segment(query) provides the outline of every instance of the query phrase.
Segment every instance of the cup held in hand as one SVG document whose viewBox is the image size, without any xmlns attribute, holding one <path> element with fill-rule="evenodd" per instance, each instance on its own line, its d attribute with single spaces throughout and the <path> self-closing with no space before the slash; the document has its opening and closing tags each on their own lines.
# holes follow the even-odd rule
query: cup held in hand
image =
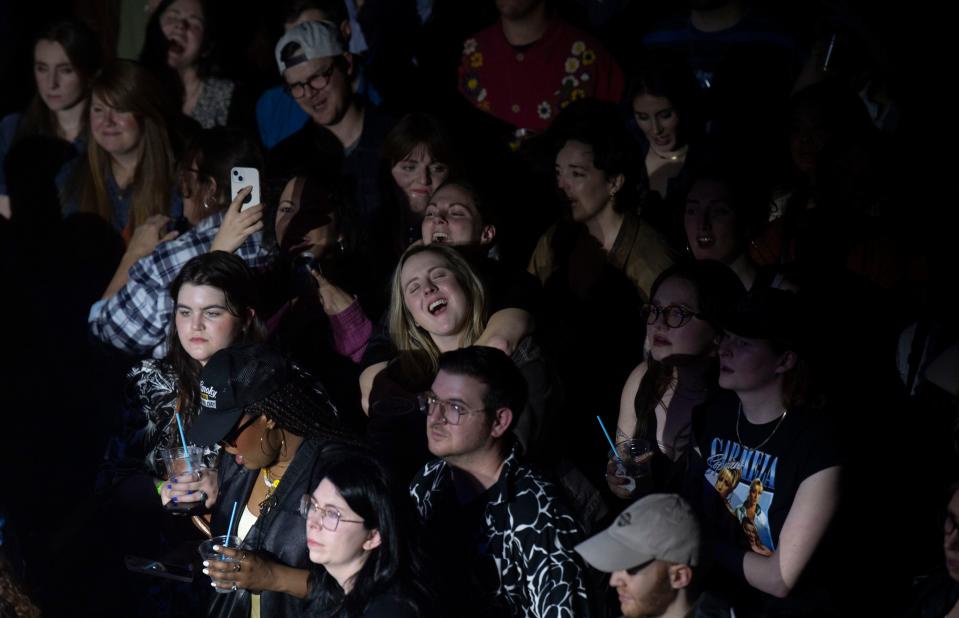
<svg viewBox="0 0 959 618">
<path fill-rule="evenodd" d="M 230 548 L 235 549 L 239 548 L 240 542 L 236 535 L 220 535 L 207 540 L 199 544 L 198 549 L 203 561 L 218 561 L 230 563 L 236 563 L 240 561 L 237 558 L 229 557 L 222 553 L 213 550 L 214 546 Z M 233 591 L 228 588 L 221 588 L 214 585 L 214 590 L 218 593 L 225 594 Z"/>
<path fill-rule="evenodd" d="M 651 475 L 650 463 L 653 455 L 652 447 L 648 441 L 639 438 L 617 443 L 615 452 L 610 450 L 609 457 L 616 465 L 614 476 L 624 479 L 626 483 L 622 486 L 623 490 L 631 494 L 637 490 L 638 483 Z"/>
</svg>

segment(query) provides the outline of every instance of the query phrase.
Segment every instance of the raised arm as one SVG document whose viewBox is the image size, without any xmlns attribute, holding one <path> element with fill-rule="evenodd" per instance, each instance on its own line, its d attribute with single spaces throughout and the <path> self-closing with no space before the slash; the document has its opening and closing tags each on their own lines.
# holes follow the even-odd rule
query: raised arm
<svg viewBox="0 0 959 618">
<path fill-rule="evenodd" d="M 166 232 L 165 228 L 171 219 L 163 215 L 153 215 L 144 222 L 136 227 L 120 263 L 102 296 L 104 300 L 111 298 L 126 284 L 129 278 L 129 271 L 137 261 L 153 252 L 158 244 L 175 238 L 180 234 L 176 231 Z"/>
</svg>

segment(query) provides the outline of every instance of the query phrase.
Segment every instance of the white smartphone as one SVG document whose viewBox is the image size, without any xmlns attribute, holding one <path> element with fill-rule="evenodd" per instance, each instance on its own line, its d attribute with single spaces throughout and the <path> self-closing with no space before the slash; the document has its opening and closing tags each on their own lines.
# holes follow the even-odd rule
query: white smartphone
<svg viewBox="0 0 959 618">
<path fill-rule="evenodd" d="M 261 198 L 259 172 L 256 168 L 246 167 L 233 167 L 231 171 L 231 201 L 235 199 L 240 190 L 248 186 L 252 185 L 253 189 L 244 201 L 240 209 L 241 212 L 251 206 L 261 203 Z"/>
</svg>

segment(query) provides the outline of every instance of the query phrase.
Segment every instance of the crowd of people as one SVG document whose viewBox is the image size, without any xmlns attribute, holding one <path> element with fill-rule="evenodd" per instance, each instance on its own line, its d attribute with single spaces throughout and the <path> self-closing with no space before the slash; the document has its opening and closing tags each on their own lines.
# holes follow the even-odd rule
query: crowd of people
<svg viewBox="0 0 959 618">
<path fill-rule="evenodd" d="M 5 98 L 0 133 L 0 273 L 8 331 L 0 400 L 8 421 L 0 445 L 12 487 L 0 501 L 0 617 L 55 616 L 387 617 L 959 616 L 959 315 L 950 288 L 952 220 L 923 202 L 909 151 L 920 123 L 894 59 L 879 51 L 876 16 L 833 4 L 768 6 L 748 0 L 702 0 L 676 4 L 569 0 L 430 1 L 286 0 L 278 4 L 153 0 L 99 11 L 75 3 L 23 20 L 33 88 Z M 908 508 L 888 508 L 892 488 L 906 490 Z"/>
</svg>

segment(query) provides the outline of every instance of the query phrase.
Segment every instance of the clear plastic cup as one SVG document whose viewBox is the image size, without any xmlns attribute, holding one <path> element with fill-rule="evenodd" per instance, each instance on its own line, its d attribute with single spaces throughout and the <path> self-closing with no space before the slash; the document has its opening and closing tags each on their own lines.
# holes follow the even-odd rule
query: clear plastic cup
<svg viewBox="0 0 959 618">
<path fill-rule="evenodd" d="M 615 451 L 609 451 L 609 458 L 616 462 L 615 476 L 625 479 L 627 483 L 622 486 L 625 491 L 631 494 L 635 493 L 639 484 L 652 473 L 650 464 L 653 454 L 651 444 L 646 440 L 637 438 L 618 443 Z"/>
<path fill-rule="evenodd" d="M 199 543 L 198 550 L 204 561 L 220 561 L 230 563 L 238 563 L 238 559 L 229 557 L 222 553 L 217 552 L 213 550 L 213 545 L 235 549 L 239 548 L 240 542 L 236 535 L 220 535 Z M 233 592 L 233 590 L 228 588 L 224 589 L 214 585 L 215 592 L 223 594 Z"/>
</svg>

